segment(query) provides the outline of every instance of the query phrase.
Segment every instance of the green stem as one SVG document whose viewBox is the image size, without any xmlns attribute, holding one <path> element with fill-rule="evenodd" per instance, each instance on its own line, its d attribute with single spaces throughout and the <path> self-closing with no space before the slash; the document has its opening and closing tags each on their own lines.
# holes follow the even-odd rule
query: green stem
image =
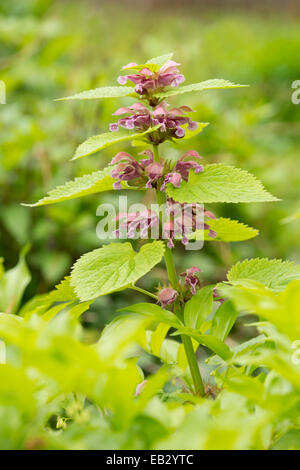
<svg viewBox="0 0 300 470">
<path fill-rule="evenodd" d="M 185 351 L 194 385 L 194 391 L 196 395 L 204 396 L 204 387 L 195 353 L 194 351 L 192 342 L 190 337 L 185 335 L 181 335 L 182 341 Z M 172 252 L 170 248 L 166 246 L 165 251 L 164 257 L 169 280 L 172 286 L 176 290 L 178 290 L 179 284 L 176 270 L 175 266 Z M 166 200 L 165 194 L 157 188 L 156 193 L 157 204 L 161 205 L 164 204 Z M 154 162 L 159 162 L 158 145 L 153 145 Z M 176 315 L 180 317 L 180 312 Z M 161 211 L 160 213 L 160 220 L 161 218 Z"/>
<path fill-rule="evenodd" d="M 151 297 L 157 301 L 158 299 L 158 297 L 156 295 L 149 292 L 145 290 L 134 285 L 130 286 L 130 289 L 132 289 L 144 294 L 150 297 Z"/>
</svg>

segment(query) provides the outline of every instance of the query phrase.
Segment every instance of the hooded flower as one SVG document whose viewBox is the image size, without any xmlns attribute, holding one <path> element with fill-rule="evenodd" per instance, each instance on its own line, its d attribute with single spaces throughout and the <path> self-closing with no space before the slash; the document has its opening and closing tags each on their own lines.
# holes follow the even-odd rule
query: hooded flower
<svg viewBox="0 0 300 470">
<path fill-rule="evenodd" d="M 199 165 L 197 161 L 191 160 L 185 160 L 190 157 L 199 159 L 202 158 L 196 151 L 192 150 L 187 152 L 179 159 L 174 168 L 173 172 L 167 174 L 161 187 L 161 191 L 164 191 L 167 183 L 172 183 L 174 187 L 180 187 L 182 179 L 188 182 L 189 170 L 194 169 L 196 174 L 204 171 L 203 165 Z"/>
<path fill-rule="evenodd" d="M 109 165 L 113 165 L 117 164 L 115 168 L 112 169 L 111 174 L 112 177 L 117 180 L 113 185 L 114 189 L 122 189 L 121 182 L 124 181 L 129 181 L 137 178 L 143 173 L 144 169 L 142 165 L 138 162 L 129 154 L 125 152 L 119 152 L 112 160 Z"/>
<path fill-rule="evenodd" d="M 184 76 L 180 74 L 177 68 L 180 64 L 169 59 L 158 71 L 153 71 L 147 67 L 142 68 L 137 73 L 121 76 L 118 78 L 118 82 L 122 85 L 126 84 L 127 80 L 129 80 L 135 84 L 135 92 L 141 95 L 146 94 L 150 94 L 167 86 L 176 87 L 185 80 Z M 135 63 L 130 63 L 123 67 L 123 69 L 128 69 L 139 66 Z"/>
<path fill-rule="evenodd" d="M 146 184 L 146 188 L 151 188 L 153 187 L 153 183 L 162 177 L 163 171 L 163 166 L 160 164 L 156 162 L 154 162 L 150 164 L 145 168 L 145 171 L 148 177 L 148 180 Z"/>
<path fill-rule="evenodd" d="M 154 226 L 159 224 L 159 215 L 148 209 L 140 212 L 124 213 L 119 213 L 115 220 L 119 222 L 119 227 L 114 233 L 117 239 L 123 234 L 130 238 L 135 238 L 138 229 L 141 237 L 146 237 L 148 233 L 148 229 Z"/>
<path fill-rule="evenodd" d="M 196 293 L 196 287 L 200 285 L 200 281 L 196 274 L 202 272 L 202 270 L 196 267 L 193 267 L 189 268 L 184 272 L 179 275 L 184 277 L 184 284 L 190 287 L 192 294 L 195 295 Z"/>
<path fill-rule="evenodd" d="M 204 221 L 205 217 L 210 218 L 216 218 L 212 212 L 203 209 L 202 205 L 196 204 L 180 204 L 168 199 L 167 203 L 167 207 L 164 213 L 168 216 L 168 220 L 163 225 L 163 237 L 168 239 L 168 248 L 174 248 L 174 239 L 181 239 L 182 244 L 186 245 L 189 241 L 188 235 L 197 230 L 209 230 L 209 237 L 214 237 L 218 234 L 211 229 L 208 223 Z"/>
<path fill-rule="evenodd" d="M 166 306 L 171 304 L 175 302 L 177 298 L 177 291 L 171 288 L 163 288 L 158 294 L 158 299 L 161 304 L 162 308 L 166 307 Z"/>
<path fill-rule="evenodd" d="M 158 129 L 162 138 L 162 142 L 166 138 L 182 138 L 185 134 L 185 130 L 182 126 L 187 125 L 188 129 L 193 130 L 197 128 L 198 123 L 191 120 L 185 113 L 194 112 L 189 106 L 183 106 L 167 110 L 167 106 L 165 102 L 163 102 L 152 111 L 151 111 L 141 103 L 136 103 L 127 108 L 123 107 L 119 109 L 113 114 L 117 116 L 125 114 L 131 114 L 129 116 L 122 118 L 116 123 L 109 124 L 110 130 L 114 132 L 118 130 L 119 126 L 129 130 L 133 129 L 138 132 L 142 132 L 145 131 L 151 127 L 159 126 Z"/>
</svg>

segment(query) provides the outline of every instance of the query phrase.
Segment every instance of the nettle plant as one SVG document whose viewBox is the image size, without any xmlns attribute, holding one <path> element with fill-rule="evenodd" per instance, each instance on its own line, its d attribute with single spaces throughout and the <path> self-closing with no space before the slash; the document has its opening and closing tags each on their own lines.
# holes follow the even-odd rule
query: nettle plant
<svg viewBox="0 0 300 470">
<path fill-rule="evenodd" d="M 225 342 L 238 315 L 238 311 L 227 297 L 223 295 L 226 284 L 201 286 L 199 277 L 201 270 L 199 266 L 192 266 L 178 275 L 173 258 L 173 251 L 178 243 L 188 245 L 193 240 L 231 242 L 247 240 L 256 236 L 258 231 L 237 221 L 226 218 L 217 218 L 202 205 L 212 203 L 250 203 L 272 201 L 277 201 L 253 175 L 244 170 L 220 163 L 202 164 L 200 155 L 194 148 L 184 153 L 175 163 L 165 160 L 159 146 L 166 142 L 176 145 L 199 134 L 208 124 L 193 121 L 190 117 L 193 110 L 188 104 L 172 108 L 166 100 L 182 94 L 212 89 L 238 88 L 243 86 L 220 79 L 215 79 L 189 85 L 182 85 L 184 77 L 178 70 L 179 64 L 172 60 L 172 53 L 150 60 L 144 64 L 131 63 L 123 68 L 124 74 L 117 79 L 121 86 L 111 86 L 88 91 L 63 99 L 76 100 L 124 97 L 130 97 L 135 101 L 115 111 L 116 122 L 111 123 L 109 132 L 91 137 L 77 148 L 73 159 L 83 158 L 122 141 L 133 141 L 134 145 L 132 153 L 118 152 L 107 168 L 75 179 L 51 191 L 33 206 L 46 205 L 105 191 L 131 190 L 155 193 L 158 206 L 162 209 L 158 212 L 150 208 L 140 211 L 119 214 L 116 219 L 118 227 L 112 235 L 116 238 L 141 238 L 142 246 L 137 253 L 130 242 L 115 241 L 82 256 L 73 267 L 70 276 L 62 284 L 63 288 L 73 292 L 73 298 L 78 300 L 78 312 L 82 314 L 97 297 L 130 288 L 143 293 L 151 298 L 151 302 L 126 306 L 123 310 L 132 315 L 123 315 L 112 323 L 113 328 L 120 328 L 130 318 L 145 318 L 148 334 L 148 351 L 157 356 L 168 333 L 181 336 L 181 344 L 177 343 L 176 356 L 171 362 L 176 365 L 176 373 L 185 383 L 184 389 L 202 397 L 207 391 L 203 382 L 195 353 L 200 343 L 224 361 L 229 360 L 234 354 Z M 276 279 L 280 274 L 283 287 L 290 279 L 299 278 L 299 269 L 290 263 L 274 262 L 264 259 L 256 259 L 239 263 L 228 272 L 227 281 L 231 286 L 246 280 L 265 282 L 264 273 L 268 273 L 267 282 L 272 286 L 272 272 Z M 148 292 L 136 285 L 137 281 L 164 259 L 168 275 L 168 284 L 158 287 L 158 293 Z M 148 242 L 155 227 L 155 239 Z"/>
</svg>

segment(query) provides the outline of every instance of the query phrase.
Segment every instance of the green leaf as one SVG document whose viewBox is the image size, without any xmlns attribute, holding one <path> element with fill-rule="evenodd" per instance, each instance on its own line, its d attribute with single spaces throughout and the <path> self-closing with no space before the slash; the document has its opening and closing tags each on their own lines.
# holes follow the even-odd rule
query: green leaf
<svg viewBox="0 0 300 470">
<path fill-rule="evenodd" d="M 161 348 L 167 334 L 170 328 L 170 325 L 162 323 L 160 323 L 155 330 L 155 331 L 151 332 L 150 342 L 149 347 L 152 354 L 159 357 L 160 355 Z"/>
<path fill-rule="evenodd" d="M 118 312 L 125 311 L 135 313 L 144 316 L 148 317 L 154 321 L 164 323 L 171 326 L 177 328 L 183 325 L 182 324 L 175 314 L 167 310 L 163 309 L 158 305 L 149 303 L 138 303 L 140 304 L 135 304 L 118 310 Z"/>
<path fill-rule="evenodd" d="M 211 330 L 211 334 L 213 335 L 222 341 L 224 341 L 230 332 L 233 326 L 238 315 L 238 312 L 230 301 L 226 301 L 217 309 L 213 318 L 212 323 Z"/>
<path fill-rule="evenodd" d="M 193 338 L 201 344 L 209 348 L 224 360 L 227 360 L 231 358 L 232 354 L 228 346 L 219 339 L 212 335 L 202 334 L 197 333 L 194 329 L 188 328 L 182 328 L 172 335 L 183 334 L 187 335 Z"/>
<path fill-rule="evenodd" d="M 134 283 L 154 267 L 161 259 L 164 253 L 164 243 L 161 241 L 154 241 L 143 246 L 138 253 L 134 251 L 130 243 L 113 243 L 102 247 L 84 255 L 76 262 L 72 269 L 71 280 L 71 285 L 74 286 L 76 293 L 83 302 L 115 291 L 123 289 Z"/>
<path fill-rule="evenodd" d="M 274 450 L 300 450 L 300 428 L 298 427 L 296 428 L 292 428 L 290 429 L 284 434 L 272 445 L 271 449 Z"/>
<path fill-rule="evenodd" d="M 97 88 L 81 92 L 74 95 L 57 99 L 54 101 L 75 100 L 83 100 L 96 99 L 111 98 L 115 98 L 129 96 L 138 97 L 139 95 L 135 92 L 133 87 L 123 86 L 109 86 L 107 87 Z"/>
<path fill-rule="evenodd" d="M 90 155 L 114 144 L 122 142 L 128 140 L 140 139 L 140 138 L 157 129 L 160 125 L 150 128 L 143 132 L 133 133 L 126 131 L 121 130 L 116 132 L 111 132 L 98 135 L 92 137 L 88 139 L 80 145 L 78 147 L 72 160 L 74 160 Z"/>
<path fill-rule="evenodd" d="M 198 230 L 193 233 L 189 237 L 189 239 L 196 239 L 208 241 L 236 242 L 247 240 L 257 236 L 259 232 L 255 229 L 237 221 L 225 218 L 220 218 L 218 219 L 212 219 L 208 221 L 210 228 L 211 229 L 217 232 L 217 236 L 213 238 L 209 236 L 209 230 Z"/>
<path fill-rule="evenodd" d="M 190 139 L 196 136 L 204 130 L 209 124 L 208 122 L 197 122 L 198 126 L 197 129 L 193 130 L 192 131 L 187 128 L 187 124 L 186 126 L 183 126 L 185 130 L 185 134 L 183 138 L 180 139 L 180 141 L 174 140 L 172 141 L 175 142 L 177 144 L 184 140 Z"/>
<path fill-rule="evenodd" d="M 229 203 L 275 201 L 279 200 L 265 190 L 261 182 L 254 176 L 246 171 L 230 166 L 221 164 L 206 165 L 202 173 L 196 174 L 191 170 L 188 182 L 182 182 L 180 188 L 176 188 L 170 183 L 166 187 L 167 195 L 176 201 L 182 203 L 209 203 L 224 202 Z"/>
<path fill-rule="evenodd" d="M 22 251 L 17 265 L 13 268 L 7 271 L 1 276 L 0 281 L 0 311 L 12 314 L 17 312 L 19 306 L 25 289 L 31 280 L 31 276 L 26 263 L 25 257 L 29 249 L 28 244 Z"/>
<path fill-rule="evenodd" d="M 56 203 L 89 195 L 106 191 L 113 190 L 113 184 L 116 180 L 110 176 L 111 168 L 105 168 L 107 169 L 96 171 L 91 174 L 82 176 L 57 187 L 49 191 L 46 196 L 34 204 L 22 204 L 31 207 L 41 206 Z M 122 182 L 122 187 L 125 189 L 137 189 L 134 187 L 130 187 L 126 182 Z"/>
<path fill-rule="evenodd" d="M 206 286 L 196 292 L 196 293 L 186 304 L 184 310 L 184 322 L 186 326 L 195 329 L 199 329 L 201 325 L 204 321 L 210 314 L 212 310 L 213 304 L 213 300 L 212 291 L 214 286 Z"/>
<path fill-rule="evenodd" d="M 194 84 L 187 85 L 175 88 L 172 90 L 160 93 L 157 96 L 161 98 L 172 96 L 189 92 L 199 91 L 203 91 L 211 89 L 222 89 L 247 87 L 250 85 L 242 85 L 233 83 L 227 80 L 221 79 L 210 79 L 205 81 Z"/>
<path fill-rule="evenodd" d="M 247 259 L 234 265 L 227 274 L 227 278 L 231 283 L 242 284 L 244 280 L 252 280 L 260 282 L 267 287 L 275 291 L 282 291 L 287 285 L 287 284 L 294 280 L 300 279 L 300 266 L 288 261 L 284 261 L 277 259 L 270 260 L 266 258 L 256 258 L 249 260 Z"/>
<path fill-rule="evenodd" d="M 160 67 L 165 64 L 168 60 L 171 60 L 174 54 L 175 53 L 171 52 L 151 59 L 146 62 L 146 64 L 156 64 L 160 66 Z"/>
</svg>

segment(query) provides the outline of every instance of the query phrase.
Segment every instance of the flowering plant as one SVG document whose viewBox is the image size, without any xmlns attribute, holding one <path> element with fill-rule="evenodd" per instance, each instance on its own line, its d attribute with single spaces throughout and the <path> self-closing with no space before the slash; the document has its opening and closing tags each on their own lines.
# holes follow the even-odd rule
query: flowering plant
<svg viewBox="0 0 300 470">
<path fill-rule="evenodd" d="M 163 214 L 148 208 L 140 211 L 122 212 L 115 217 L 118 227 L 113 233 L 114 238 L 151 238 L 151 242 L 142 244 L 140 251 L 136 252 L 130 243 L 113 242 L 84 255 L 74 265 L 70 276 L 64 282 L 74 293 L 79 305 L 92 302 L 97 297 L 128 288 L 138 291 L 151 298 L 151 302 L 127 306 L 124 310 L 133 314 L 132 318 L 141 318 L 147 330 L 162 344 L 169 331 L 181 336 L 182 343 L 178 354 L 177 367 L 172 369 L 172 376 L 181 377 L 187 390 L 202 397 L 208 390 L 202 379 L 195 352 L 199 344 L 205 346 L 225 362 L 234 356 L 225 341 L 238 314 L 229 299 L 231 294 L 225 284 L 202 286 L 200 266 L 191 266 L 178 276 L 172 255 L 178 241 L 189 247 L 191 240 L 222 242 L 232 242 L 250 239 L 257 235 L 258 231 L 237 221 L 216 216 L 202 205 L 212 203 L 264 202 L 276 200 L 255 177 L 246 171 L 224 164 L 202 164 L 198 151 L 191 149 L 180 156 L 175 163 L 166 160 L 160 150 L 160 145 L 165 142 L 177 146 L 180 141 L 198 136 L 208 123 L 193 122 L 188 115 L 194 111 L 189 105 L 170 107 L 166 99 L 180 94 L 213 89 L 238 88 L 243 86 L 219 79 L 181 86 L 185 79 L 178 69 L 180 64 L 172 60 L 172 53 L 153 59 L 144 64 L 131 63 L 122 68 L 129 74 L 118 77 L 119 86 L 105 87 L 80 93 L 66 99 L 96 99 L 114 97 L 126 97 L 139 101 L 119 109 L 113 114 L 121 118 L 109 126 L 110 132 L 91 137 L 76 149 L 74 160 L 93 154 L 115 143 L 130 140 L 138 142 L 143 148 L 139 155 L 122 151 L 116 154 L 106 169 L 86 175 L 53 190 L 35 205 L 45 205 L 109 190 L 131 190 L 150 191 L 155 194 L 158 207 L 164 207 Z M 261 273 L 269 261 L 252 259 L 251 270 L 247 261 L 232 269 L 227 280 L 233 285 L 247 281 L 262 281 Z M 157 292 L 148 292 L 135 284 L 138 280 L 164 259 L 169 280 L 158 287 Z M 299 271 L 291 267 L 284 271 L 289 280 L 299 276 Z M 136 393 L 140 394 L 148 384 L 143 382 Z M 135 87 L 127 86 L 128 82 L 134 83 Z M 154 228 L 157 235 L 152 237 Z"/>
</svg>

